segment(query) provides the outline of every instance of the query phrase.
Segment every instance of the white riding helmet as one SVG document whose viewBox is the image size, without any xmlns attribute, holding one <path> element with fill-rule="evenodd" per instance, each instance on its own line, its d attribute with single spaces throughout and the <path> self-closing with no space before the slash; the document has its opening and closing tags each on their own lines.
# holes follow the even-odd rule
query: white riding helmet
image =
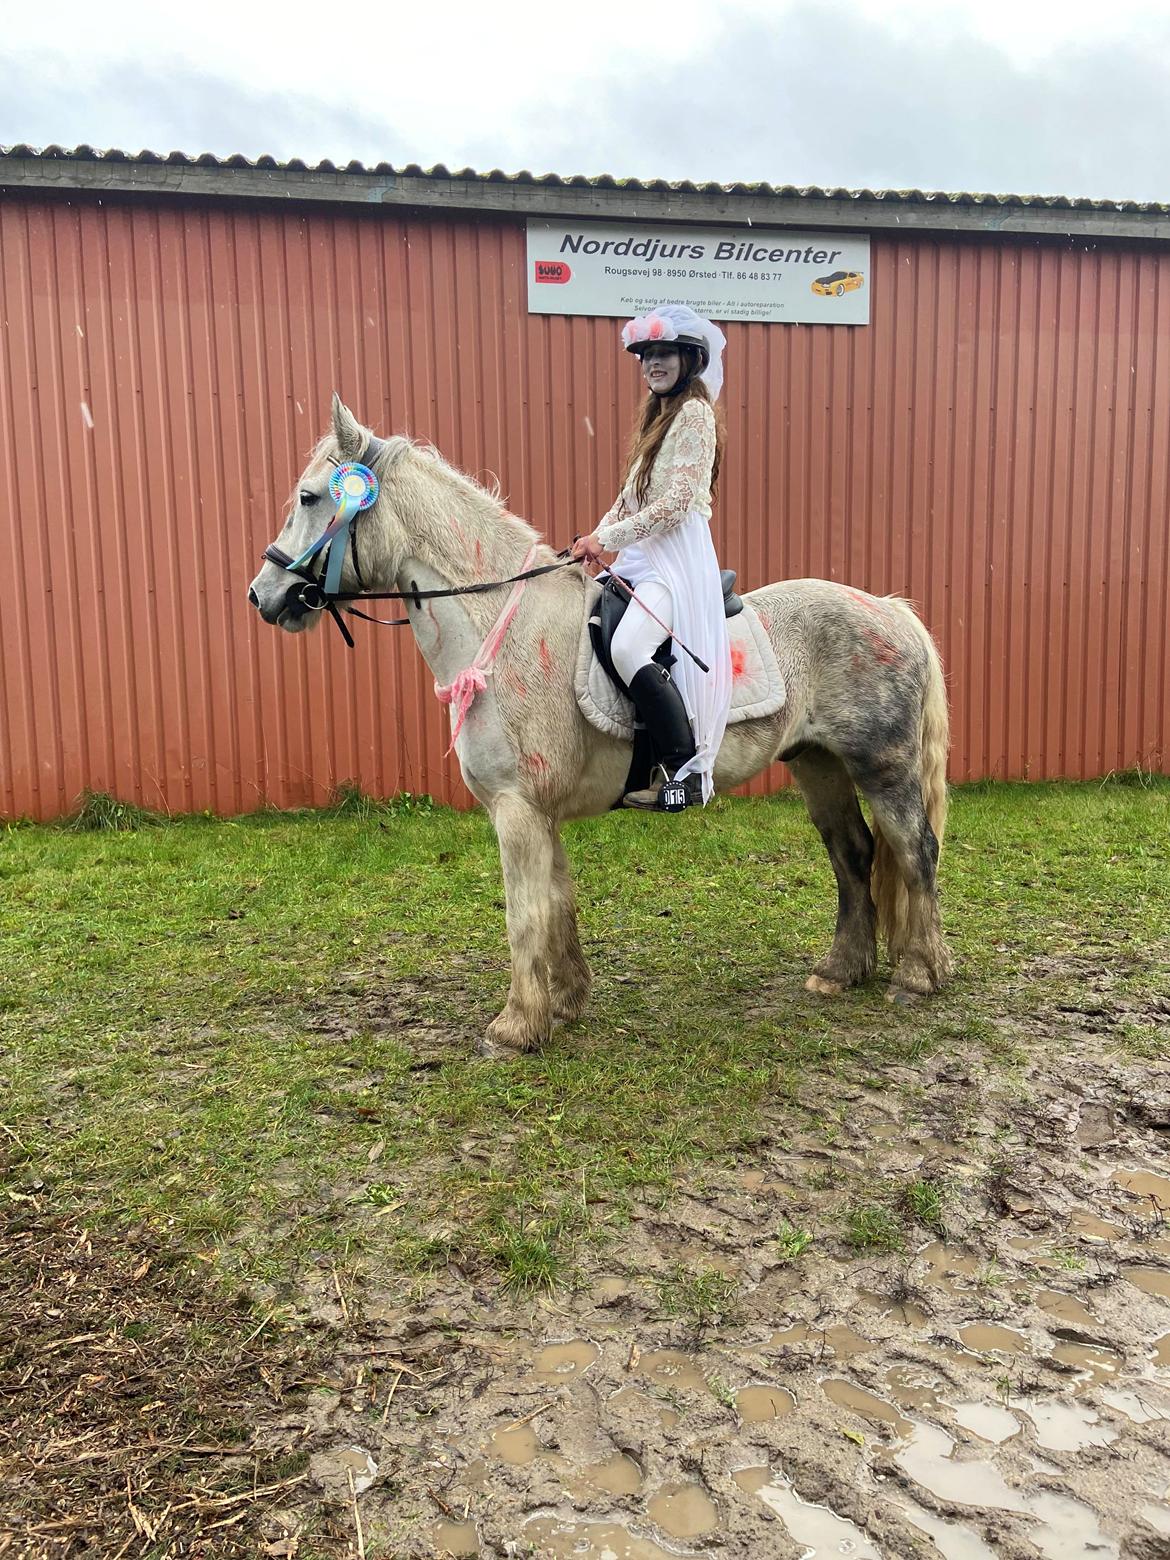
<svg viewBox="0 0 1170 1560">
<path fill-rule="evenodd" d="M 721 330 L 685 304 L 664 304 L 655 307 L 643 316 L 635 317 L 622 328 L 621 337 L 626 350 L 639 356 L 651 345 L 668 345 L 689 346 L 697 351 L 699 362 L 698 374 L 706 386 L 712 400 L 716 400 L 723 383 L 722 354 L 726 339 Z"/>
</svg>

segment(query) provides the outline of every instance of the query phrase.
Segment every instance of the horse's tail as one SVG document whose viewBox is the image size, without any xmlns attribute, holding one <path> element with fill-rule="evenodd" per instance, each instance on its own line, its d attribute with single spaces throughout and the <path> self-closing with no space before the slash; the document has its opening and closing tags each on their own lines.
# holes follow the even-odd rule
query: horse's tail
<svg viewBox="0 0 1170 1560">
<path fill-rule="evenodd" d="M 948 806 L 946 775 L 949 744 L 949 713 L 942 663 L 932 637 L 908 604 L 902 603 L 921 635 L 926 655 L 926 668 L 919 727 L 919 769 L 924 809 L 940 850 L 944 837 Z M 891 962 L 896 964 L 905 950 L 909 936 L 909 894 L 894 851 L 875 822 L 871 890 L 877 914 L 878 929 L 886 943 Z"/>
</svg>

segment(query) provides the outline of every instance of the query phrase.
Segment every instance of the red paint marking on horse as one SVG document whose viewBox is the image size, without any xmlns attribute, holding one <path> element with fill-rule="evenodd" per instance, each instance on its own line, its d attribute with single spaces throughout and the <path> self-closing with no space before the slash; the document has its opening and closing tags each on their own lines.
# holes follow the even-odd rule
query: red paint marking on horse
<svg viewBox="0 0 1170 1560">
<path fill-rule="evenodd" d="M 843 587 L 848 595 L 868 610 L 879 616 L 884 616 L 882 603 L 862 592 L 850 587 Z"/>
<path fill-rule="evenodd" d="M 758 610 L 757 615 L 758 619 L 765 632 L 770 632 L 772 624 L 771 615 Z"/>
<path fill-rule="evenodd" d="M 540 643 L 539 653 L 542 670 L 546 681 L 551 681 L 554 675 L 555 669 L 553 659 L 547 646 L 546 640 L 542 637 Z"/>
<path fill-rule="evenodd" d="M 547 773 L 549 769 L 548 760 L 539 752 L 523 755 L 523 764 L 532 774 L 540 774 Z"/>
<path fill-rule="evenodd" d="M 478 538 L 475 543 L 475 557 L 476 571 L 477 575 L 482 575 L 484 562 L 483 557 L 482 541 Z"/>
<path fill-rule="evenodd" d="M 745 675 L 747 668 L 747 657 L 746 648 L 742 645 L 737 644 L 732 646 L 730 651 L 732 678 L 737 681 Z"/>
<path fill-rule="evenodd" d="M 880 662 L 887 665 L 896 663 L 900 658 L 900 653 L 897 648 L 881 635 L 872 630 L 867 628 L 865 634 L 873 650 L 875 658 Z"/>
</svg>

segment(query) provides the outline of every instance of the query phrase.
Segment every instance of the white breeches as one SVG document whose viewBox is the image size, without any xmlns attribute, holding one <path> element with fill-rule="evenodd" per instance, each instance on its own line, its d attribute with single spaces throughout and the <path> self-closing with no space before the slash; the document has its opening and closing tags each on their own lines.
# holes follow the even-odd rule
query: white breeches
<svg viewBox="0 0 1170 1560">
<path fill-rule="evenodd" d="M 669 635 L 669 630 L 673 625 L 673 600 L 670 588 L 656 580 L 647 580 L 637 588 L 637 596 L 661 622 L 657 622 L 635 601 L 630 601 L 611 642 L 611 654 L 614 666 L 622 680 L 628 685 L 639 669 L 651 663 L 656 650 Z"/>
</svg>

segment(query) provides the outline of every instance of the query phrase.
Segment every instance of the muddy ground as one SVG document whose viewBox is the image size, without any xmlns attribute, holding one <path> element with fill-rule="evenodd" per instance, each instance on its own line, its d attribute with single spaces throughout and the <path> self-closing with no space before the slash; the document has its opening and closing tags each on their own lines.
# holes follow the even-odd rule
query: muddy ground
<svg viewBox="0 0 1170 1560">
<path fill-rule="evenodd" d="M 501 1299 L 498 1285 L 452 1270 L 425 1282 L 420 1301 L 369 1298 L 346 1313 L 323 1275 L 316 1311 L 336 1331 L 328 1384 L 258 1429 L 269 1454 L 308 1453 L 308 1488 L 331 1499 L 352 1550 L 372 1556 L 576 1556 L 620 1560 L 682 1555 L 972 1560 L 1170 1557 L 1170 1224 L 1170 1064 L 1118 1058 L 1091 997 L 1083 1010 L 1043 1014 L 1019 1068 L 991 1072 L 975 1058 L 941 1056 L 834 1094 L 846 1108 L 834 1142 L 793 1129 L 791 1107 L 766 1120 L 757 1151 L 735 1166 L 693 1173 L 664 1205 L 643 1205 L 617 1240 L 579 1267 L 576 1285 L 544 1299 Z M 866 1187 L 880 1204 L 917 1179 L 946 1189 L 941 1232 L 912 1219 L 901 1251 L 851 1246 L 840 1231 Z M 262 1526 L 269 1553 L 296 1553 L 305 1510 L 293 1502 Z M 1140 1020 L 1170 1043 L 1170 1002 L 1155 998 Z M 790 1231 L 813 1233 L 803 1252 Z"/>
<path fill-rule="evenodd" d="M 669 1556 L 954 1560 L 1170 1556 L 1170 1157 L 1170 1063 L 1130 1057 L 1111 1043 L 1110 1026 L 1136 1020 L 1156 1043 L 1170 1042 L 1170 1001 L 1123 1013 L 1089 995 L 1081 1009 L 1052 1009 L 1020 1041 L 1021 1065 L 989 1068 L 974 1051 L 893 1067 L 832 1093 L 840 1124 L 819 1131 L 791 1100 L 765 1113 L 757 1148 L 737 1163 L 695 1168 L 662 1203 L 645 1202 L 613 1240 L 577 1262 L 573 1283 L 543 1297 L 501 1295 L 498 1277 L 451 1268 L 388 1292 L 349 1293 L 323 1267 L 304 1300 L 307 1322 L 275 1340 L 241 1311 L 226 1323 L 208 1310 L 190 1270 L 133 1243 L 102 1257 L 84 1231 L 51 1232 L 29 1196 L 14 1204 L 6 1314 L 18 1320 L 4 1367 L 10 1418 L 0 1428 L 0 1469 L 20 1497 L 22 1518 L 0 1529 L 0 1553 L 15 1556 L 519 1556 L 638 1560 Z M 916 1181 L 944 1192 L 934 1229 L 897 1202 Z M 883 1227 L 849 1215 L 892 1209 L 901 1249 L 882 1250 Z"/>
</svg>

